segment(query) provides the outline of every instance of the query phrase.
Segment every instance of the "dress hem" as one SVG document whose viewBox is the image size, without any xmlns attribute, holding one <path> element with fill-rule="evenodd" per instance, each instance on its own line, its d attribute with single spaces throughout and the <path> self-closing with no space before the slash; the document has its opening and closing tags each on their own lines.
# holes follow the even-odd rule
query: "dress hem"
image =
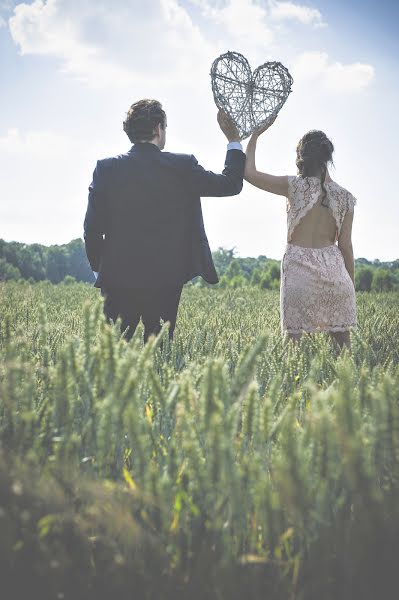
<svg viewBox="0 0 399 600">
<path fill-rule="evenodd" d="M 314 333 L 337 332 L 344 332 L 349 331 L 353 329 L 356 329 L 357 325 L 350 325 L 346 326 L 335 326 L 329 327 L 327 326 L 322 328 L 320 327 L 298 328 L 300 329 L 286 328 L 282 328 L 283 333 L 293 334 L 308 333 Z"/>
</svg>

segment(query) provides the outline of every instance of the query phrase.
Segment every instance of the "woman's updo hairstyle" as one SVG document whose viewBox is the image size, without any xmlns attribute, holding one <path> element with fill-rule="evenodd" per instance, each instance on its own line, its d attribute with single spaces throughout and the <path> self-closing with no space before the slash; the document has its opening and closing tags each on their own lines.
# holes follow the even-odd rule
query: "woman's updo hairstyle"
<svg viewBox="0 0 399 600">
<path fill-rule="evenodd" d="M 297 155 L 296 164 L 300 176 L 304 178 L 308 177 L 321 175 L 322 199 L 322 205 L 329 206 L 323 202 L 327 198 L 327 193 L 324 186 L 327 169 L 327 164 L 333 164 L 332 155 L 334 151 L 334 147 L 331 141 L 324 132 L 317 130 L 311 130 L 302 137 L 298 144 L 296 149 Z"/>
</svg>

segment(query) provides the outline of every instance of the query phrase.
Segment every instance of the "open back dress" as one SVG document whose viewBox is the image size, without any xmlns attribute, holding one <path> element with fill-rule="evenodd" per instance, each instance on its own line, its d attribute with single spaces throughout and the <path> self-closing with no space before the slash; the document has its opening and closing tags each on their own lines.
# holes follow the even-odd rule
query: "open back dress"
<svg viewBox="0 0 399 600">
<path fill-rule="evenodd" d="M 342 332 L 357 326 L 355 291 L 353 283 L 346 269 L 342 253 L 336 243 L 320 248 L 310 248 L 291 244 L 292 235 L 295 229 L 309 211 L 313 209 L 320 199 L 322 191 L 320 178 L 314 177 L 301 177 L 289 176 L 288 181 L 287 214 L 287 226 L 288 230 L 286 250 L 282 261 L 280 299 L 281 325 L 283 333 L 294 334 L 322 332 Z M 327 192 L 326 208 L 335 219 L 336 227 L 335 243 L 337 242 L 346 213 L 354 208 L 356 201 L 352 194 L 331 180 L 324 185 Z"/>
</svg>

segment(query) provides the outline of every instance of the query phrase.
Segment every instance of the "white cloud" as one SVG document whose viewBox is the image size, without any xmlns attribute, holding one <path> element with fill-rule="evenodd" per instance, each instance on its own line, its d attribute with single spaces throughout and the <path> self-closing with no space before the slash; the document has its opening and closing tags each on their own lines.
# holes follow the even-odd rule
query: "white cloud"
<svg viewBox="0 0 399 600">
<path fill-rule="evenodd" d="M 312 8 L 305 5 L 298 4 L 288 1 L 269 0 L 269 16 L 276 21 L 282 21 L 289 20 L 298 21 L 305 25 L 311 25 L 315 27 L 321 27 L 326 26 L 321 13 L 318 9 Z"/>
<path fill-rule="evenodd" d="M 265 45 L 269 44 L 273 40 L 274 34 L 266 22 L 268 14 L 265 7 L 251 0 L 229 0 L 224 6 L 218 8 L 208 2 L 202 2 L 201 0 L 199 5 L 202 9 L 203 14 L 218 24 L 227 34 L 246 42 L 247 44 L 258 43 Z"/>
<path fill-rule="evenodd" d="M 100 48 L 86 42 L 82 39 L 76 19 L 62 10 L 62 4 L 56 0 L 36 0 L 31 4 L 20 4 L 16 6 L 13 17 L 9 20 L 11 34 L 15 43 L 19 46 L 22 55 L 34 54 L 51 56 L 61 59 L 64 71 L 72 74 L 81 80 L 90 82 L 96 86 L 101 86 L 111 82 L 115 84 L 128 84 L 132 79 L 132 75 L 129 71 L 110 61 L 103 54 Z"/>
<path fill-rule="evenodd" d="M 161 34 L 158 39 L 154 40 L 155 48 L 151 48 L 151 53 L 157 57 L 162 54 L 165 61 L 165 67 L 172 70 L 177 78 L 181 73 L 186 78 L 196 81 L 198 74 L 198 69 L 204 68 L 209 71 L 209 62 L 216 52 L 216 46 L 207 41 L 200 29 L 193 22 L 185 9 L 175 0 L 160 0 L 160 6 L 161 10 L 156 12 L 154 19 L 158 20 L 161 16 Z M 156 64 L 152 65 L 156 68 Z"/>
<path fill-rule="evenodd" d="M 279 22 L 284 21 L 298 21 L 303 24 L 318 27 L 325 26 L 322 15 L 318 9 L 287 1 L 269 0 L 261 4 L 256 0 L 228 0 L 222 5 L 211 0 L 190 0 L 191 4 L 197 6 L 205 17 L 217 23 L 225 29 L 228 33 L 236 38 L 240 38 L 250 44 L 255 40 L 263 46 L 273 41 Z"/>
<path fill-rule="evenodd" d="M 0 29 L 6 26 L 6 22 L 4 18 L 0 15 Z"/>
<path fill-rule="evenodd" d="M 308 83 L 314 81 L 319 82 L 326 92 L 327 91 L 338 93 L 350 93 L 361 92 L 370 85 L 374 78 L 375 74 L 375 70 L 372 65 L 360 63 L 343 64 L 339 62 L 331 62 L 327 53 L 323 52 L 304 52 L 295 61 L 292 70 L 296 83 Z"/>
<path fill-rule="evenodd" d="M 42 159 L 57 159 L 78 150 L 81 145 L 78 141 L 74 141 L 66 136 L 49 131 L 29 131 L 25 134 L 21 133 L 18 128 L 10 128 L 4 136 L 0 137 L 0 153 L 3 155 L 12 155 L 19 154 L 30 155 Z"/>
<path fill-rule="evenodd" d="M 11 34 L 15 43 L 19 46 L 21 54 L 33 54 L 55 57 L 60 60 L 63 71 L 95 87 L 120 86 L 132 86 L 139 80 L 152 80 L 156 71 L 158 81 L 169 81 L 172 73 L 176 76 L 184 76 L 186 80 L 195 77 L 195 66 L 204 61 L 209 53 L 211 57 L 215 49 L 203 38 L 200 31 L 192 22 L 186 11 L 174 0 L 155 0 L 148 5 L 144 4 L 140 0 L 114 1 L 111 10 L 107 0 L 80 0 L 36 0 L 30 4 L 21 3 L 15 7 L 14 15 L 9 21 Z"/>
<path fill-rule="evenodd" d="M 201 10 L 203 16 L 216 28 L 217 38 L 214 42 L 209 41 L 209 33 L 205 27 L 202 32 L 178 0 L 154 0 L 144 5 L 141 0 L 115 0 L 110 12 L 108 0 L 36 0 L 30 4 L 22 3 L 17 5 L 9 21 L 11 34 L 22 55 L 33 54 L 58 58 L 64 72 L 94 87 L 115 87 L 152 89 L 155 81 L 158 88 L 172 85 L 177 81 L 184 81 L 186 86 L 197 87 L 199 78 L 206 79 L 210 65 L 216 56 L 227 49 L 242 49 L 251 61 L 263 61 L 266 53 L 270 56 L 281 56 L 280 60 L 290 60 L 276 33 L 281 21 L 296 20 L 310 26 L 319 26 L 323 24 L 322 14 L 317 9 L 287 1 L 269 0 L 264 3 L 254 0 L 228 0 L 222 3 L 209 0 L 189 0 Z M 358 63 L 346 64 L 331 61 L 325 52 L 305 52 L 293 61 L 295 79 L 300 80 L 319 79 L 326 90 L 351 92 L 364 89 L 374 78 L 374 68 L 370 65 Z"/>
</svg>

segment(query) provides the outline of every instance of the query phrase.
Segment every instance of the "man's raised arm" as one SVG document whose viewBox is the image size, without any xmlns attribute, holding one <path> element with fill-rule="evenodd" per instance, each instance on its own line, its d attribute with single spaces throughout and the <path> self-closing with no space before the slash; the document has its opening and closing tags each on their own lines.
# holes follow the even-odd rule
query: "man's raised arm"
<svg viewBox="0 0 399 600">
<path fill-rule="evenodd" d="M 228 145 L 224 168 L 222 174 L 218 174 L 205 170 L 198 162 L 194 156 L 191 156 L 190 184 L 200 196 L 205 197 L 209 196 L 214 197 L 231 196 L 239 194 L 242 190 L 245 165 L 245 155 L 242 148 L 238 131 L 233 121 L 223 111 L 219 110 L 218 115 L 218 122 L 221 129 L 229 141 Z"/>
</svg>

